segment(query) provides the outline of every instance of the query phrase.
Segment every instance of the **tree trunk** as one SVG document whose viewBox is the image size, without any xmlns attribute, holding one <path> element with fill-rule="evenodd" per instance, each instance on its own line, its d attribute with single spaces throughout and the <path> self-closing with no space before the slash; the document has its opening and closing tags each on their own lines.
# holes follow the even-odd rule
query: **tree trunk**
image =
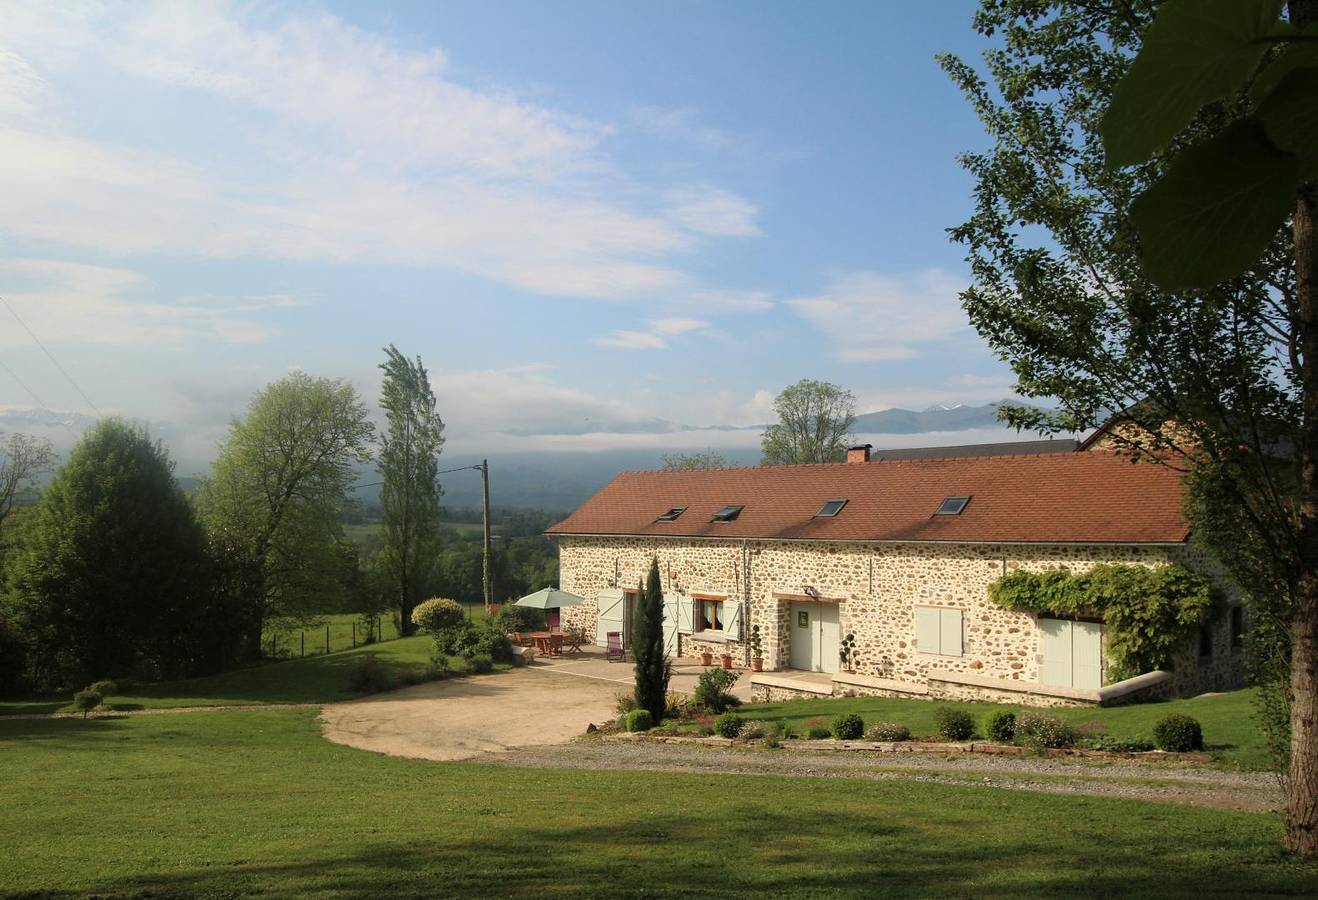
<svg viewBox="0 0 1318 900">
<path fill-rule="evenodd" d="M 1318 857 L 1318 292 L 1318 232 L 1315 221 L 1317 191 L 1311 183 L 1300 190 L 1293 219 L 1297 305 L 1301 356 L 1302 416 L 1300 527 L 1300 577 L 1292 627 L 1292 694 L 1290 759 L 1286 789 L 1285 840 L 1288 850 L 1307 857 Z M 1318 0 L 1289 0 L 1288 11 L 1292 25 L 1301 30 L 1318 25 Z"/>
<path fill-rule="evenodd" d="M 1318 856 L 1318 646 L 1318 231 L 1315 227 L 1315 196 L 1311 187 L 1301 191 L 1293 219 L 1300 346 L 1302 350 L 1301 369 L 1303 425 L 1301 455 L 1300 541 L 1301 571 L 1292 625 L 1291 716 L 1291 741 L 1285 812 L 1285 838 L 1287 848 L 1303 856 Z M 1312 11 L 1317 5 L 1311 0 L 1306 4 Z M 1292 11 L 1301 4 L 1292 1 Z"/>
</svg>

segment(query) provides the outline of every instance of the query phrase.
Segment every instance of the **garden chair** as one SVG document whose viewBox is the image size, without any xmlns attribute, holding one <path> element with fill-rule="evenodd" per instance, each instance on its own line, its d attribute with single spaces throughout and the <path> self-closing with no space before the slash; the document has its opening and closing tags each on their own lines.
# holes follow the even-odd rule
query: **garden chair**
<svg viewBox="0 0 1318 900">
<path fill-rule="evenodd" d="M 563 635 L 560 633 L 551 633 L 549 640 L 550 655 L 555 656 L 562 656 Z"/>
<path fill-rule="evenodd" d="M 539 654 L 546 656 L 550 656 L 550 643 L 548 638 L 544 637 L 537 637 L 535 640 L 536 649 Z"/>
<path fill-rule="evenodd" d="M 583 637 L 579 629 L 572 629 L 564 633 L 564 639 L 566 646 L 563 651 L 565 654 L 577 654 L 581 653 L 581 646 L 583 641 Z"/>
<path fill-rule="evenodd" d="M 609 662 L 625 660 L 625 649 L 622 643 L 622 633 L 617 631 L 611 631 L 606 634 L 607 640 L 607 658 Z"/>
</svg>

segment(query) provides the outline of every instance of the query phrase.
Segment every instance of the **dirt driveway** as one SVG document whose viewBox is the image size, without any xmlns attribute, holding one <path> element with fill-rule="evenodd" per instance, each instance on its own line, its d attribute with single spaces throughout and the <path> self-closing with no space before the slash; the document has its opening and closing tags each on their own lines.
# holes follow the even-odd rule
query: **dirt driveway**
<svg viewBox="0 0 1318 900">
<path fill-rule="evenodd" d="M 564 743 L 584 732 L 589 724 L 613 721 L 617 694 L 632 691 L 634 667 L 625 663 L 608 663 L 596 648 L 588 648 L 584 654 L 536 662 L 530 666 L 495 675 L 440 681 L 354 701 L 324 706 L 321 716 L 326 739 L 349 746 L 393 755 L 436 760 L 462 760 L 518 748 Z M 690 694 L 701 669 L 678 660 L 670 689 Z M 749 678 L 742 678 L 734 692 L 749 699 Z"/>
</svg>

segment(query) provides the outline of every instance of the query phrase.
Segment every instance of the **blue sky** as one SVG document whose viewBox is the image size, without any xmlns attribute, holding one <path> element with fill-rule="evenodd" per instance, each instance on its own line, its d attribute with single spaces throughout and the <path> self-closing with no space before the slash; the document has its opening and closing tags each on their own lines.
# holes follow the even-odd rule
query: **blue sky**
<svg viewBox="0 0 1318 900">
<path fill-rule="evenodd" d="M 0 45 L 0 292 L 101 409 L 157 421 L 185 458 L 203 457 L 254 389 L 292 368 L 351 379 L 373 401 L 380 347 L 390 341 L 429 364 L 454 449 L 492 450 L 529 431 L 558 449 L 672 443 L 673 436 L 635 434 L 637 420 L 742 425 L 765 421 L 773 394 L 802 376 L 829 379 L 855 390 L 863 409 L 996 400 L 1010 393 L 1011 376 L 968 328 L 955 295 L 967 282 L 962 252 L 943 231 L 969 214 L 971 185 L 955 154 L 985 144 L 982 129 L 933 59 L 942 49 L 978 59 L 986 44 L 969 29 L 974 3 L 465 3 L 10 5 Z M 6 311 L 0 309 L 0 358 L 25 386 L 0 370 L 0 407 L 88 411 L 87 405 Z"/>
</svg>

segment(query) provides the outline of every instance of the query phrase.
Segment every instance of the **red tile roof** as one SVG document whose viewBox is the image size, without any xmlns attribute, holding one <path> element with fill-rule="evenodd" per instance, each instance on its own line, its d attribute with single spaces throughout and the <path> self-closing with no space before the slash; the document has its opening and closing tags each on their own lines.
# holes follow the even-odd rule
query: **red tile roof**
<svg viewBox="0 0 1318 900">
<path fill-rule="evenodd" d="M 1190 532 L 1182 512 L 1183 485 L 1179 473 L 1154 463 L 1135 464 L 1110 452 L 1092 451 L 1032 456 L 974 457 L 688 471 L 622 472 L 568 518 L 547 530 L 556 535 L 649 535 L 807 540 L 1069 543 L 1180 543 Z M 970 495 L 971 500 L 960 515 L 940 516 L 934 514 L 946 497 Z M 843 498 L 849 501 L 836 518 L 815 518 L 824 501 Z M 732 522 L 711 522 L 718 508 L 744 503 L 740 516 Z M 675 522 L 655 522 L 668 508 L 688 507 Z"/>
</svg>

